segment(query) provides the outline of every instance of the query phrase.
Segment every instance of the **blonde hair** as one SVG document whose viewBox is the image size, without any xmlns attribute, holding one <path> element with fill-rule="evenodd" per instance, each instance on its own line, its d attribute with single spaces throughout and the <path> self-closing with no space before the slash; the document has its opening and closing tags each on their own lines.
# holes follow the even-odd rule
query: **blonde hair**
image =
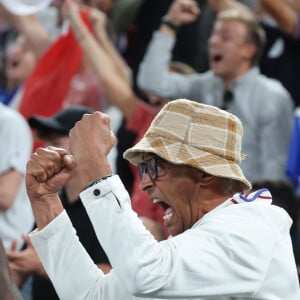
<svg viewBox="0 0 300 300">
<path fill-rule="evenodd" d="M 266 37 L 265 32 L 256 19 L 254 14 L 250 10 L 244 9 L 238 9 L 228 9 L 220 12 L 217 16 L 217 21 L 235 20 L 242 22 L 245 26 L 247 30 L 247 40 L 251 43 L 256 47 L 256 51 L 252 58 L 252 65 L 258 65 L 266 42 Z"/>
<path fill-rule="evenodd" d="M 197 73 L 195 69 L 189 65 L 183 62 L 179 61 L 171 61 L 169 65 L 169 68 L 170 72 L 179 73 L 179 74 L 188 75 Z"/>
</svg>

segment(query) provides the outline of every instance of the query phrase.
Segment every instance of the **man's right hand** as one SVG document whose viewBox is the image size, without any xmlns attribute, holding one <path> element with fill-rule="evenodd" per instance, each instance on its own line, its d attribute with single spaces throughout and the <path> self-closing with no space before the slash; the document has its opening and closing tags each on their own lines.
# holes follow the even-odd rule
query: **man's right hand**
<svg viewBox="0 0 300 300">
<path fill-rule="evenodd" d="M 48 147 L 46 148 L 38 148 L 35 153 L 34 152 L 27 164 L 26 183 L 27 192 L 30 199 L 37 226 L 40 229 L 44 227 L 52 220 L 56 217 L 64 210 L 57 193 L 62 188 L 75 170 L 76 164 L 72 156 L 64 149 L 52 147 Z"/>
<path fill-rule="evenodd" d="M 188 24 L 194 22 L 198 17 L 200 13 L 200 9 L 197 2 L 194 0 L 175 0 L 170 7 L 166 15 L 166 19 L 173 23 L 174 25 L 179 26 L 186 24 Z"/>
<path fill-rule="evenodd" d="M 68 154 L 66 150 L 60 148 L 50 147 L 44 148 L 38 148 L 35 153 L 32 154 L 31 159 L 27 162 L 26 184 L 28 195 L 31 200 L 42 200 L 49 195 L 57 193 L 65 184 L 70 177 L 72 172 L 76 165 L 74 161 L 72 156 Z"/>
</svg>

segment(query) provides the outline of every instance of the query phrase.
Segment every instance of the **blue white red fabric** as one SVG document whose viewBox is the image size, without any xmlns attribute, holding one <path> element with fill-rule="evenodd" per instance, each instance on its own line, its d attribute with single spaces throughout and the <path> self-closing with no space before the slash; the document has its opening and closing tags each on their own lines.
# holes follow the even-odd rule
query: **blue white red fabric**
<svg viewBox="0 0 300 300">
<path fill-rule="evenodd" d="M 239 193 L 234 194 L 232 197 L 227 200 L 222 204 L 220 206 L 224 207 L 227 206 L 234 204 L 248 203 L 253 202 L 261 202 L 265 204 L 271 204 L 272 202 L 272 196 L 269 190 L 265 188 L 263 188 L 253 192 L 245 194 Z"/>
</svg>

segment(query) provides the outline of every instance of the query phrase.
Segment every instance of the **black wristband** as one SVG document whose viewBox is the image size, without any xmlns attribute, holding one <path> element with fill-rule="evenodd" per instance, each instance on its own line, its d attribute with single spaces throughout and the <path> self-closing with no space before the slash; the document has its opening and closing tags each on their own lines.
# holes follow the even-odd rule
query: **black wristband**
<svg viewBox="0 0 300 300">
<path fill-rule="evenodd" d="M 173 22 L 169 20 L 165 17 L 163 17 L 161 21 L 161 24 L 165 25 L 176 32 L 177 32 L 177 31 L 179 28 L 179 26 L 174 24 Z"/>
<path fill-rule="evenodd" d="M 86 186 L 83 190 L 83 191 L 101 182 L 102 181 L 107 179 L 108 178 L 113 176 L 112 174 L 110 175 L 108 175 L 101 178 L 96 179 Z"/>
</svg>

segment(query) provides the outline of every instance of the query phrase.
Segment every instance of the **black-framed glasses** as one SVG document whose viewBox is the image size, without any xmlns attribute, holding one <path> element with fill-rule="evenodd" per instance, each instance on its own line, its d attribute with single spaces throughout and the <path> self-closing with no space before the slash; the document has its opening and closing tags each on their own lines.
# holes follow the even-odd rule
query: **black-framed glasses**
<svg viewBox="0 0 300 300">
<path fill-rule="evenodd" d="M 162 171 L 161 164 L 165 163 L 167 161 L 157 156 L 154 156 L 144 162 L 138 164 L 138 170 L 140 178 L 143 179 L 144 175 L 147 173 L 151 179 L 151 180 L 155 180 L 160 176 L 162 175 Z"/>
</svg>

